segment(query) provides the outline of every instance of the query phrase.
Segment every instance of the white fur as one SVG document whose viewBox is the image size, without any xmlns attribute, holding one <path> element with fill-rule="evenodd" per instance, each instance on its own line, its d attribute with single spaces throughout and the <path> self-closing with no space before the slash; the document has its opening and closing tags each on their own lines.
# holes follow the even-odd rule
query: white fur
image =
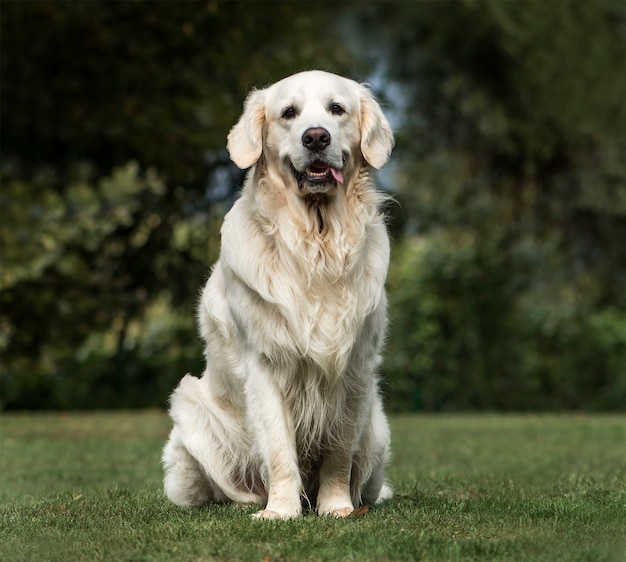
<svg viewBox="0 0 626 562">
<path fill-rule="evenodd" d="M 201 379 L 186 375 L 172 395 L 170 413 L 175 424 L 163 454 L 166 494 L 176 504 L 186 506 L 228 500 L 245 504 L 266 502 L 266 507 L 255 515 L 259 518 L 289 518 L 302 514 L 302 499 L 315 504 L 318 513 L 344 517 L 362 503 L 374 503 L 392 495 L 383 475 L 389 455 L 389 429 L 382 407 L 376 376 L 386 321 L 385 281 L 389 257 L 389 242 L 380 208 L 384 197 L 376 191 L 369 169 L 386 163 L 394 142 L 389 124 L 367 87 L 321 70 L 297 74 L 249 95 L 243 114 L 228 136 L 228 148 L 234 162 L 242 168 L 251 166 L 240 198 L 223 221 L 221 254 L 203 291 L 199 309 L 200 332 L 206 343 L 206 369 Z M 312 127 L 325 127 L 332 139 L 325 151 L 327 162 L 343 172 L 344 183 L 331 186 L 321 194 L 299 189 L 292 166 L 302 171 L 311 157 L 301 140 L 304 131 Z M 297 107 L 297 116 L 286 120 L 282 114 L 287 106 Z M 330 103 L 340 103 L 346 112 L 340 115 L 329 111 Z"/>
</svg>

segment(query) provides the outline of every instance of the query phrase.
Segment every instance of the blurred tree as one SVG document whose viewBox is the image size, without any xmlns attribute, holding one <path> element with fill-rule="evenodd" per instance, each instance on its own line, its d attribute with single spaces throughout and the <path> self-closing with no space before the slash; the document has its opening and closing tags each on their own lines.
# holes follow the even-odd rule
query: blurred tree
<svg viewBox="0 0 626 562">
<path fill-rule="evenodd" d="M 400 165 L 396 183 L 403 208 L 404 232 L 419 232 L 419 242 L 410 239 L 399 244 L 390 278 L 395 328 L 390 338 L 388 373 L 415 408 L 624 408 L 626 395 L 625 250 L 626 201 L 625 54 L 626 7 L 623 2 L 506 2 L 469 0 L 460 2 L 370 3 L 361 10 L 363 30 L 376 25 L 387 52 L 387 77 L 403 86 L 405 114 L 400 133 Z"/>
<path fill-rule="evenodd" d="M 393 171 L 382 179 L 395 187 L 399 203 L 392 226 L 396 242 L 389 278 L 392 326 L 385 365 L 391 401 L 395 408 L 623 408 L 626 388 L 625 259 L 625 50 L 626 8 L 621 0 L 586 2 L 503 2 L 496 0 L 312 3 L 288 2 L 176 2 L 135 0 L 127 2 L 4 2 L 0 18 L 2 234 L 0 335 L 2 406 L 16 408 L 160 405 L 183 372 L 201 369 L 201 347 L 196 340 L 193 309 L 197 292 L 218 250 L 219 221 L 243 175 L 228 164 L 224 138 L 239 114 L 247 90 L 305 68 L 322 68 L 375 82 L 399 132 Z"/>
<path fill-rule="evenodd" d="M 243 175 L 229 166 L 224 141 L 250 87 L 271 82 L 297 70 L 317 66 L 345 71 L 351 62 L 333 40 L 318 40 L 326 18 L 322 7 L 308 6 L 305 15 L 297 4 L 257 2 L 4 2 L 1 16 L 2 222 L 2 277 L 0 335 L 2 358 L 2 402 L 5 407 L 81 407 L 162 402 L 181 373 L 200 366 L 201 348 L 196 342 L 193 309 L 196 293 L 216 255 L 220 208 L 218 187 L 226 183 L 235 190 Z M 159 313 L 176 315 L 160 330 L 151 330 Z"/>
</svg>

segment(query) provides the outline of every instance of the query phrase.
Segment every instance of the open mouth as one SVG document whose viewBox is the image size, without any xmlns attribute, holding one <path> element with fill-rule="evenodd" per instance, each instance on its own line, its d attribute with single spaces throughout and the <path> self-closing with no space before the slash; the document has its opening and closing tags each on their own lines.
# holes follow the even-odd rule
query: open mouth
<svg viewBox="0 0 626 562">
<path fill-rule="evenodd" d="M 319 160 L 315 160 L 303 171 L 299 171 L 292 167 L 300 189 L 307 187 L 317 191 L 324 188 L 336 186 L 337 183 L 343 184 L 344 180 L 341 170 L 334 168 Z"/>
</svg>

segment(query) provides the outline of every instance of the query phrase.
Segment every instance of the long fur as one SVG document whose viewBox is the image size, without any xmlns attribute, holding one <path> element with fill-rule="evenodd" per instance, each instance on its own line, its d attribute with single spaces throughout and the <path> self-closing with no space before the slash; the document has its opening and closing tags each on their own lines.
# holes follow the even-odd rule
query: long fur
<svg viewBox="0 0 626 562">
<path fill-rule="evenodd" d="M 303 497 L 321 513 L 344 516 L 363 503 L 374 503 L 392 495 L 384 479 L 384 468 L 389 456 L 389 429 L 382 408 L 376 377 L 386 320 L 386 300 L 384 286 L 389 258 L 389 242 L 381 210 L 384 197 L 376 190 L 366 152 L 378 167 L 386 161 L 392 142 L 391 131 L 378 105 L 363 86 L 325 72 L 303 73 L 250 95 L 241 119 L 228 138 L 232 158 L 239 164 L 252 164 L 239 199 L 223 221 L 221 255 L 203 291 L 198 314 L 201 334 L 206 343 L 206 369 L 201 379 L 186 375 L 171 396 L 170 414 L 175 424 L 163 454 L 166 494 L 178 505 L 195 505 L 228 500 L 241 503 L 267 503 L 258 518 L 286 518 L 300 515 Z M 289 89 L 291 79 L 294 89 L 313 80 L 353 93 L 360 112 L 373 112 L 354 117 L 354 133 L 346 119 L 328 124 L 352 148 L 344 167 L 345 183 L 330 196 L 303 198 L 291 173 L 270 147 L 291 142 L 283 130 L 273 126 L 270 110 L 277 94 Z M 372 139 L 364 150 L 365 135 Z"/>
</svg>

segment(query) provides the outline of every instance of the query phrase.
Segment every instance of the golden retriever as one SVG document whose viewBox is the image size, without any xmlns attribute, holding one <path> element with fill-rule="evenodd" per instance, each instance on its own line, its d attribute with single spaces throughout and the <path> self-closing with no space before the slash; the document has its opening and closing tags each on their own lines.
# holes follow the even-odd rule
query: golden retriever
<svg viewBox="0 0 626 562">
<path fill-rule="evenodd" d="M 284 519 L 300 516 L 304 505 L 315 506 L 318 513 L 344 518 L 361 505 L 374 503 L 392 496 L 383 474 L 389 455 L 390 432 L 378 388 L 377 373 L 386 321 L 385 283 L 390 247 L 381 207 L 385 197 L 376 190 L 371 170 L 385 165 L 393 146 L 393 131 L 368 87 L 324 71 L 307 71 L 288 77 L 265 89 L 250 92 L 242 116 L 228 135 L 228 150 L 236 166 L 249 169 L 241 195 L 223 221 L 220 256 L 203 291 L 198 313 L 201 334 L 206 344 L 206 369 L 201 379 L 187 374 L 171 396 L 170 412 L 174 425 L 163 454 L 165 494 L 177 505 L 190 506 L 222 501 L 267 505 L 254 516 L 260 519 Z"/>
</svg>

